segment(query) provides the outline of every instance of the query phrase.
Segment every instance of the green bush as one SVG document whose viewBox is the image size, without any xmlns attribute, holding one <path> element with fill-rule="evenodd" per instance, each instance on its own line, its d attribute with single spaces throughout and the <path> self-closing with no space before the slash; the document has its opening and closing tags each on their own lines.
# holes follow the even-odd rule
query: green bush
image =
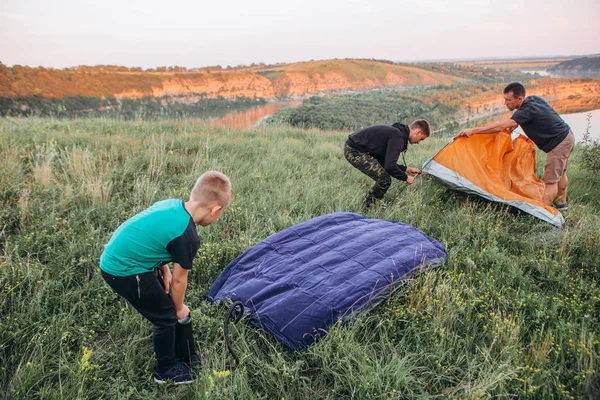
<svg viewBox="0 0 600 400">
<path fill-rule="evenodd" d="M 63 118 L 110 117 L 124 119 L 194 118 L 205 118 L 223 115 L 235 110 L 242 110 L 265 104 L 266 100 L 262 98 L 255 99 L 243 96 L 229 99 L 223 97 L 213 98 L 206 98 L 201 95 L 196 102 L 188 104 L 182 101 L 180 96 L 164 96 L 159 98 L 148 96 L 141 98 L 123 98 L 118 100 L 113 96 L 108 96 L 104 98 L 85 96 L 69 96 L 58 99 L 36 96 L 21 98 L 0 97 L 0 117 L 7 116 L 19 116 L 26 117 L 33 116 Z"/>
<path fill-rule="evenodd" d="M 597 140 L 592 140 L 590 135 L 591 121 L 592 114 L 588 112 L 587 117 L 587 125 L 583 140 L 584 146 L 581 153 L 581 159 L 583 167 L 595 173 L 600 172 L 600 142 Z"/>
<path fill-rule="evenodd" d="M 446 105 L 441 103 L 433 104 L 427 103 L 399 91 L 382 90 L 365 93 L 346 95 L 331 98 L 311 97 L 295 108 L 282 110 L 268 119 L 265 123 L 273 125 L 279 125 L 283 124 L 301 128 L 315 128 L 327 130 L 353 130 L 372 125 L 385 123 L 390 124 L 396 122 L 409 123 L 416 119 L 422 118 L 428 120 L 434 130 L 455 127 L 459 124 L 454 120 L 459 107 Z"/>
</svg>

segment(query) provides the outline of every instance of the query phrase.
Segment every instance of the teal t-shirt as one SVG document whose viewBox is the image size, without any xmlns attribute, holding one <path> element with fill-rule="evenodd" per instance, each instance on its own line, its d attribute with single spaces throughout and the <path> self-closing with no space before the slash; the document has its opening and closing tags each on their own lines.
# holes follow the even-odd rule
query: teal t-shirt
<svg viewBox="0 0 600 400">
<path fill-rule="evenodd" d="M 185 208 L 183 200 L 177 199 L 170 199 L 160 201 L 124 222 L 113 234 L 110 240 L 104 247 L 100 260 L 100 266 L 103 271 L 111 275 L 123 277 L 152 271 L 156 268 L 170 262 L 179 263 L 184 269 L 191 269 L 193 260 L 200 246 L 200 242 L 196 228 L 192 218 Z"/>
</svg>

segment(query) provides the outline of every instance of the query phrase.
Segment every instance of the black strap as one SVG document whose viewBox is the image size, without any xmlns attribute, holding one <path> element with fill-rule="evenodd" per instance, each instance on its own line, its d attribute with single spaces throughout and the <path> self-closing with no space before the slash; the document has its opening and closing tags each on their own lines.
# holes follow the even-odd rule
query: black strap
<svg viewBox="0 0 600 400">
<path fill-rule="evenodd" d="M 229 370 L 234 371 L 238 367 L 240 362 L 239 358 L 237 354 L 232 347 L 230 341 L 228 333 L 228 327 L 230 319 L 235 323 L 241 320 L 244 313 L 244 304 L 240 301 L 235 301 L 231 306 L 228 311 L 224 321 L 224 336 L 226 344 L 228 349 L 235 361 L 234 365 L 228 364 L 227 367 Z"/>
</svg>

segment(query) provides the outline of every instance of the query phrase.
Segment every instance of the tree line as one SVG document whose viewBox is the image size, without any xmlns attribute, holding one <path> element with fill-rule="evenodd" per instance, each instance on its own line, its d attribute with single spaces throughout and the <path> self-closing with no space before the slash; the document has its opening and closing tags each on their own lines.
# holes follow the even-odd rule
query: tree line
<svg viewBox="0 0 600 400">
<path fill-rule="evenodd" d="M 186 118 L 207 118 L 225 114 L 234 110 L 242 110 L 267 103 L 264 98 L 256 99 L 242 96 L 234 99 L 228 99 L 221 96 L 214 98 L 201 98 L 192 103 L 186 103 L 184 96 L 164 96 L 159 98 L 147 96 L 140 98 L 122 98 L 118 99 L 113 96 L 102 97 L 80 96 L 68 96 L 58 99 L 36 96 L 17 98 L 0 96 L 0 116 L 4 117 L 8 116 L 21 117 L 37 116 L 61 118 L 116 117 L 126 119 Z"/>
</svg>

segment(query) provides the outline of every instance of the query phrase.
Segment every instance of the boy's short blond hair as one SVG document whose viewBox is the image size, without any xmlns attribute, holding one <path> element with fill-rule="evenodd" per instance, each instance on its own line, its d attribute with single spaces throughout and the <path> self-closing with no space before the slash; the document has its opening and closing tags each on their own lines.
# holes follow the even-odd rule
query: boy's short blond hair
<svg viewBox="0 0 600 400">
<path fill-rule="evenodd" d="M 203 206 L 209 207 L 216 204 L 221 206 L 224 208 L 229 206 L 233 197 L 231 184 L 229 178 L 219 171 L 207 171 L 200 176 L 196 182 L 190 194 L 190 200 L 198 202 Z"/>
</svg>

